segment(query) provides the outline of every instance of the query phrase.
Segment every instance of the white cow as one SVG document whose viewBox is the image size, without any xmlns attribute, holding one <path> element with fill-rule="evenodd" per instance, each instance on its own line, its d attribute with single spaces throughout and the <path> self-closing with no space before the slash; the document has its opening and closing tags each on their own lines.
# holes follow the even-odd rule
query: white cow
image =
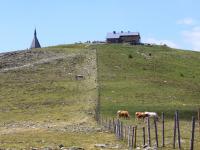
<svg viewBox="0 0 200 150">
<path fill-rule="evenodd" d="M 143 112 L 147 115 L 149 116 L 147 117 L 155 117 L 157 121 L 159 118 L 159 117 L 157 113 L 155 112 Z"/>
</svg>

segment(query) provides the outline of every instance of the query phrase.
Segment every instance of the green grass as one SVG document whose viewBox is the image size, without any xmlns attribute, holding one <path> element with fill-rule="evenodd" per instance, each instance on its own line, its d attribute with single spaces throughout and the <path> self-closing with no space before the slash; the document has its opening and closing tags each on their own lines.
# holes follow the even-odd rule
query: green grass
<svg viewBox="0 0 200 150">
<path fill-rule="evenodd" d="M 200 108 L 199 96 L 200 98 L 200 70 L 199 66 L 200 58 L 200 53 L 196 52 L 178 50 L 160 46 L 154 46 L 150 47 L 146 46 L 111 45 L 103 45 L 97 46 L 98 54 L 98 64 L 101 98 L 101 114 L 111 116 L 115 115 L 116 111 L 120 109 L 127 109 L 133 116 L 135 111 L 155 111 L 159 113 L 164 112 L 171 118 L 175 110 L 179 110 L 180 112 L 181 118 L 190 119 L 192 115 L 196 115 L 197 108 Z M 133 58 L 129 58 L 130 53 Z"/>
<path fill-rule="evenodd" d="M 84 49 L 80 55 L 80 50 L 69 50 L 65 48 L 57 50 L 57 48 L 53 48 L 49 49 L 40 50 L 43 51 L 49 52 L 51 51 L 57 54 L 62 52 L 67 55 L 72 54 L 76 55 L 65 59 L 54 60 L 50 62 L 41 64 L 37 64 L 36 66 L 22 69 L 5 72 L 0 74 L 1 105 L 0 106 L 0 120 L 5 122 L 10 120 L 14 121 L 27 120 L 30 118 L 38 120 L 43 120 L 50 115 L 53 120 L 58 118 L 61 119 L 66 119 L 66 110 L 69 110 L 73 106 L 83 106 L 85 98 L 85 93 L 90 93 L 89 88 L 82 88 L 83 85 L 89 87 L 85 81 L 81 81 L 77 82 L 75 79 L 75 76 L 80 69 L 79 68 L 86 58 L 86 52 Z M 60 114 L 56 113 L 60 111 Z"/>
<path fill-rule="evenodd" d="M 118 142 L 114 135 L 109 133 L 75 133 L 57 132 L 53 131 L 35 130 L 30 130 L 32 131 L 27 130 L 22 132 L 11 134 L 13 135 L 7 134 L 3 136 L 5 137 L 0 137 L 1 144 L 1 148 L 18 149 L 29 149 L 34 148 L 43 149 L 48 148 L 55 149 L 59 149 L 59 145 L 61 145 L 61 144 L 66 147 L 71 147 L 75 146 L 82 147 L 88 150 L 98 150 L 98 148 L 95 148 L 94 144 L 104 143 L 113 144 Z"/>
<path fill-rule="evenodd" d="M 75 145 L 83 147 L 87 149 L 94 149 L 94 144 L 99 143 L 118 143 L 113 135 L 106 133 L 99 133 L 95 132 L 89 133 L 75 132 L 61 131 L 70 125 L 82 125 L 97 128 L 94 115 L 97 99 L 97 80 L 99 85 L 100 99 L 100 112 L 102 116 L 112 117 L 116 117 L 116 111 L 121 109 L 128 110 L 131 115 L 131 120 L 123 120 L 125 124 L 144 126 L 143 122 L 134 122 L 134 113 L 137 111 L 154 111 L 159 113 L 165 112 L 166 116 L 167 137 L 170 145 L 173 125 L 173 117 L 175 110 L 179 110 L 180 114 L 182 136 L 186 143 L 190 137 L 191 116 L 196 114 L 197 109 L 200 105 L 199 99 L 200 95 L 200 53 L 189 51 L 177 50 L 162 46 L 134 46 L 118 44 L 90 45 L 76 44 L 70 45 L 62 45 L 33 50 L 35 56 L 24 61 L 22 58 L 27 58 L 26 54 L 7 63 L 9 65 L 17 61 L 16 65 L 30 63 L 36 63 L 31 67 L 26 67 L 3 72 L 0 72 L 0 89 L 1 93 L 0 98 L 0 148 L 25 149 L 32 147 L 44 148 L 49 146 L 55 148 L 60 144 L 71 146 Z M 75 75 L 83 74 L 85 79 L 79 81 L 75 80 Z M 98 62 L 98 81 L 96 78 L 96 65 L 95 67 L 96 55 Z M 5 62 L 0 64 L 0 68 L 5 67 Z M 44 59 L 52 59 L 49 61 L 41 62 Z M 138 142 L 141 143 L 141 138 L 138 138 Z M 154 131 L 152 125 L 152 136 Z M 194 146 L 198 147 L 199 142 Z M 96 54 L 94 49 L 98 50 Z M 159 131 L 161 125 L 159 124 Z M 196 135 L 197 140 L 199 136 Z"/>
<path fill-rule="evenodd" d="M 193 115 L 197 117 L 197 109 L 200 108 L 200 99 L 199 101 L 200 93 L 200 53 L 198 52 L 186 51 L 174 49 L 162 46 L 134 46 L 118 44 L 100 45 L 96 46 L 98 59 L 98 79 L 100 88 L 100 110 L 102 116 L 110 118 L 115 117 L 117 110 L 128 110 L 131 116 L 131 120 L 122 120 L 124 124 L 137 125 L 139 129 L 138 132 L 138 146 L 142 144 L 142 126 L 147 126 L 141 121 L 135 121 L 134 115 L 136 111 L 150 111 L 157 112 L 161 117 L 161 113 L 164 112 L 166 117 L 166 149 L 172 149 L 173 131 L 173 118 L 175 110 L 179 110 L 182 145 L 184 149 L 189 149 L 189 145 L 191 134 L 191 120 Z M 200 145 L 198 128 L 196 128 L 195 135 L 195 145 L 196 149 Z M 155 142 L 154 126 L 152 122 L 151 127 L 151 132 L 153 143 Z M 158 123 L 159 137 L 159 145 L 161 145 L 161 122 Z"/>
<path fill-rule="evenodd" d="M 104 143 L 118 143 L 114 136 L 109 133 L 104 133 L 96 132 L 96 130 L 87 133 L 87 128 L 96 129 L 98 127 L 95 121 L 95 110 L 97 97 L 96 68 L 96 52 L 90 49 L 86 49 L 84 44 L 79 44 L 75 45 L 65 45 L 32 50 L 31 53 L 23 53 L 1 59 L 1 69 L 10 68 L 12 70 L 1 72 L 0 75 L 0 89 L 1 93 L 0 98 L 0 149 L 29 149 L 33 147 L 39 148 L 50 147 L 54 149 L 58 149 L 58 145 L 62 144 L 67 147 L 74 146 L 84 147 L 86 149 L 95 149 L 93 144 Z M 11 68 L 16 66 L 19 67 L 29 63 L 35 64 L 32 66 L 15 69 Z M 73 128 L 77 129 L 77 125 L 86 130 L 85 132 L 73 131 Z M 84 80 L 76 80 L 75 76 L 80 74 L 84 76 Z"/>
</svg>

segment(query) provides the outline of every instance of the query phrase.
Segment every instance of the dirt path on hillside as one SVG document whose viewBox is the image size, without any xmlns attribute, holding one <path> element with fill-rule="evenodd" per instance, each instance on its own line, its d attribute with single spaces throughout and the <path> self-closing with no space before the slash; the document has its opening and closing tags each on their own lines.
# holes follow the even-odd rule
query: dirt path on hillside
<svg viewBox="0 0 200 150">
<path fill-rule="evenodd" d="M 18 70 L 20 69 L 33 67 L 37 65 L 48 63 L 51 63 L 49 62 L 65 59 L 66 59 L 76 56 L 72 54 L 71 55 L 59 54 L 56 55 L 58 56 L 53 56 L 46 58 L 45 58 L 28 63 L 29 62 L 27 62 L 23 64 L 16 66 L 9 67 L 5 67 L 1 69 L 0 68 L 0 72 L 5 72 L 14 70 Z"/>
</svg>

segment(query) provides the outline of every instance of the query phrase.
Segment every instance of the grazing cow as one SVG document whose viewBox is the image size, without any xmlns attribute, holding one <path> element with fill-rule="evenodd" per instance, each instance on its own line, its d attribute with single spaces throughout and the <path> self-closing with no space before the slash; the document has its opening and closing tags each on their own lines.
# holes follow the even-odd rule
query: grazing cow
<svg viewBox="0 0 200 150">
<path fill-rule="evenodd" d="M 155 117 L 156 120 L 160 119 L 159 118 L 157 113 L 155 112 L 143 112 L 150 117 Z"/>
<path fill-rule="evenodd" d="M 117 113 L 118 118 L 122 118 L 120 117 L 127 119 L 131 118 L 130 117 L 129 112 L 124 110 L 118 110 Z"/>
<path fill-rule="evenodd" d="M 148 117 L 148 114 L 145 114 L 145 112 L 136 112 L 135 115 L 136 120 L 143 119 L 144 121 L 144 118 Z"/>
</svg>

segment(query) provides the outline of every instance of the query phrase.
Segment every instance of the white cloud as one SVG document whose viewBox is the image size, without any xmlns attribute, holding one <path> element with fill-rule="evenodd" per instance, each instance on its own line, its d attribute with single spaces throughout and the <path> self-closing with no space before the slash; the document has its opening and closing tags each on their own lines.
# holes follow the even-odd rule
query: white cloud
<svg viewBox="0 0 200 150">
<path fill-rule="evenodd" d="M 178 19 L 177 24 L 188 25 L 194 25 L 196 21 L 194 19 L 190 18 L 185 18 L 180 20 L 179 21 Z"/>
<path fill-rule="evenodd" d="M 179 48 L 179 46 L 173 42 L 168 40 L 160 40 L 153 38 L 147 38 L 147 39 L 143 41 L 146 43 L 148 43 L 160 45 L 166 44 L 168 46 L 172 48 Z"/>
<path fill-rule="evenodd" d="M 193 50 L 200 51 L 200 26 L 196 26 L 198 27 L 195 27 L 190 30 L 182 31 L 182 35 L 183 37 L 185 42 L 187 42 L 187 43 L 192 45 Z"/>
</svg>

